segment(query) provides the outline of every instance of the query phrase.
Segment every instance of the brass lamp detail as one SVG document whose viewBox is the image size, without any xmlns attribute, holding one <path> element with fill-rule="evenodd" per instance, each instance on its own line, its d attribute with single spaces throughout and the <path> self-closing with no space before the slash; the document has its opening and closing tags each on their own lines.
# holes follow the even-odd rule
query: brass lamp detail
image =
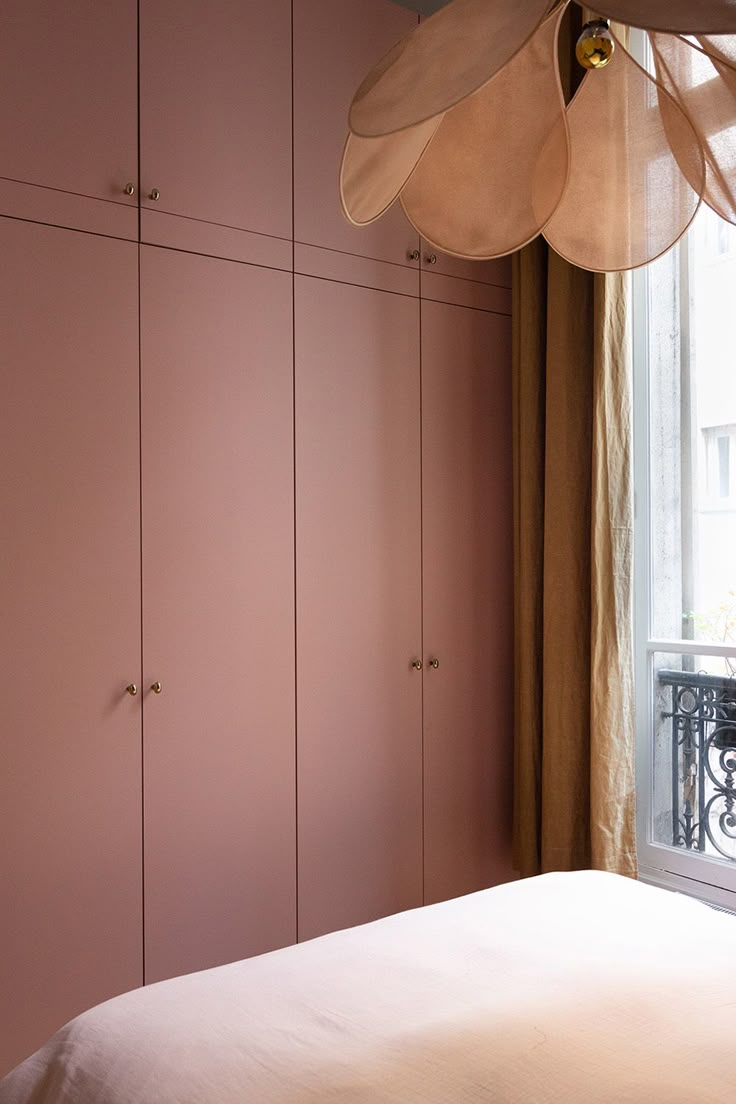
<svg viewBox="0 0 736 1104">
<path fill-rule="evenodd" d="M 595 19 L 585 24 L 576 46 L 576 58 L 585 69 L 601 69 L 608 65 L 613 55 L 615 48 L 615 42 L 611 33 L 608 21 L 603 19 Z"/>
</svg>

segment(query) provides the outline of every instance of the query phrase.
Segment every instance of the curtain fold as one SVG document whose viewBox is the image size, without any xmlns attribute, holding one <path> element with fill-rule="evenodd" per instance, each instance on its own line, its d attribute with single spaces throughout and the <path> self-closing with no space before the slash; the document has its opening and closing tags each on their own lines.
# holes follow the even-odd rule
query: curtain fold
<svg viewBox="0 0 736 1104">
<path fill-rule="evenodd" d="M 515 714 L 514 841 L 516 866 L 523 875 L 590 867 L 636 875 L 632 648 L 631 643 L 632 550 L 631 411 L 626 275 L 596 276 L 571 266 L 538 240 L 515 258 L 514 307 Z"/>
<path fill-rule="evenodd" d="M 592 462 L 591 685 L 593 693 L 591 699 L 591 866 L 636 876 L 635 739 L 632 621 L 633 575 L 633 496 L 631 454 L 632 415 L 630 345 L 627 323 L 627 307 L 630 282 L 625 273 L 596 278 L 594 298 L 594 429 Z"/>
<path fill-rule="evenodd" d="M 514 339 L 515 702 L 514 847 L 516 868 L 525 876 L 547 871 L 596 867 L 636 877 L 632 619 L 632 563 L 631 388 L 627 321 L 628 279 L 625 274 L 598 276 L 569 265 L 539 238 L 514 257 L 513 301 Z M 572 8 L 561 35 L 562 78 L 569 97 L 580 75 L 573 63 L 575 41 L 582 21 L 580 10 Z"/>
</svg>

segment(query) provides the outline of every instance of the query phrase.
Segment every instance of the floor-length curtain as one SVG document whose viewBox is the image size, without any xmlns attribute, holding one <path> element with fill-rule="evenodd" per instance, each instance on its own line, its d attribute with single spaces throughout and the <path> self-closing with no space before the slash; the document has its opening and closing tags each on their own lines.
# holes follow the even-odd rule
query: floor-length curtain
<svg viewBox="0 0 736 1104">
<path fill-rule="evenodd" d="M 515 732 L 514 839 L 516 866 L 523 875 L 593 866 L 634 876 L 636 872 L 631 604 L 632 590 L 631 394 L 627 326 L 627 276 L 594 275 L 566 263 L 539 238 L 514 259 Z"/>
</svg>

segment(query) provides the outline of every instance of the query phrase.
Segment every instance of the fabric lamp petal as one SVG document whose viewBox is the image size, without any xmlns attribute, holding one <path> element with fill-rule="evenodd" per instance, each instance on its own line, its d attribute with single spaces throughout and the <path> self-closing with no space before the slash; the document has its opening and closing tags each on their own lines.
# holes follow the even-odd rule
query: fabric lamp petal
<svg viewBox="0 0 736 1104">
<path fill-rule="evenodd" d="M 454 0 L 398 42 L 364 80 L 356 93 L 350 110 L 349 127 L 356 136 L 380 137 L 415 125 L 439 114 L 459 103 L 483 85 L 513 57 L 535 31 L 549 8 L 549 0 Z"/>
<path fill-rule="evenodd" d="M 565 108 L 557 60 L 557 35 L 564 8 L 548 17 L 521 51 L 479 92 L 448 112 L 421 161 L 401 194 L 401 203 L 411 223 L 425 239 L 442 251 L 470 259 L 488 259 L 512 252 L 536 237 L 559 203 L 567 180 L 568 156 Z"/>
<path fill-rule="evenodd" d="M 354 225 L 366 225 L 381 216 L 396 199 L 443 119 L 439 116 L 406 130 L 385 137 L 369 139 L 348 135 L 343 155 L 340 173 L 340 195 L 343 212 Z"/>
<path fill-rule="evenodd" d="M 727 71 L 736 72 L 736 35 L 694 35 L 696 45 L 716 61 L 722 64 Z M 728 77 L 728 73 L 724 74 Z"/>
<path fill-rule="evenodd" d="M 603 0 L 602 15 L 634 27 L 663 32 L 693 34 L 730 34 L 736 32 L 736 0 Z"/>
<path fill-rule="evenodd" d="M 696 133 L 678 104 L 663 90 L 658 91 L 656 82 L 633 60 L 620 41 L 608 67 L 588 74 L 567 111 L 570 136 L 570 175 L 563 199 L 543 233 L 553 248 L 573 264 L 595 271 L 621 271 L 644 265 L 668 250 L 685 232 L 698 209 L 705 181 L 704 156 Z M 678 158 L 669 148 L 673 138 L 678 146 Z"/>
<path fill-rule="evenodd" d="M 696 131 L 705 155 L 706 177 L 703 198 L 708 205 L 726 220 L 736 223 L 736 71 L 716 60 L 712 54 L 703 52 L 678 36 L 649 33 L 658 79 L 665 90 L 671 94 L 685 113 Z M 691 178 L 693 166 L 686 149 L 682 157 L 676 129 L 669 137 L 671 146 L 681 168 L 694 188 L 698 187 L 697 177 Z M 667 126 L 672 116 L 665 111 L 662 118 Z"/>
</svg>

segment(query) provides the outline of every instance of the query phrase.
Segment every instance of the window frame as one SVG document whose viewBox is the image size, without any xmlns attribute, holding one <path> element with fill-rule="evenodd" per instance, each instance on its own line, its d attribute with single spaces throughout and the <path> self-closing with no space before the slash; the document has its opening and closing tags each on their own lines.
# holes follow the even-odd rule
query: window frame
<svg viewBox="0 0 736 1104">
<path fill-rule="evenodd" d="M 654 841 L 653 834 L 654 733 L 655 729 L 654 659 L 656 653 L 725 656 L 736 658 L 736 647 L 680 639 L 668 640 L 652 636 L 653 576 L 651 554 L 651 505 L 649 336 L 648 269 L 632 272 L 631 296 L 632 308 L 634 531 L 634 615 L 633 620 L 636 754 L 637 834 L 640 879 L 689 894 L 736 911 L 736 865 L 704 854 L 668 846 Z M 687 267 L 687 241 L 686 237 L 679 246 L 682 264 Z"/>
</svg>

